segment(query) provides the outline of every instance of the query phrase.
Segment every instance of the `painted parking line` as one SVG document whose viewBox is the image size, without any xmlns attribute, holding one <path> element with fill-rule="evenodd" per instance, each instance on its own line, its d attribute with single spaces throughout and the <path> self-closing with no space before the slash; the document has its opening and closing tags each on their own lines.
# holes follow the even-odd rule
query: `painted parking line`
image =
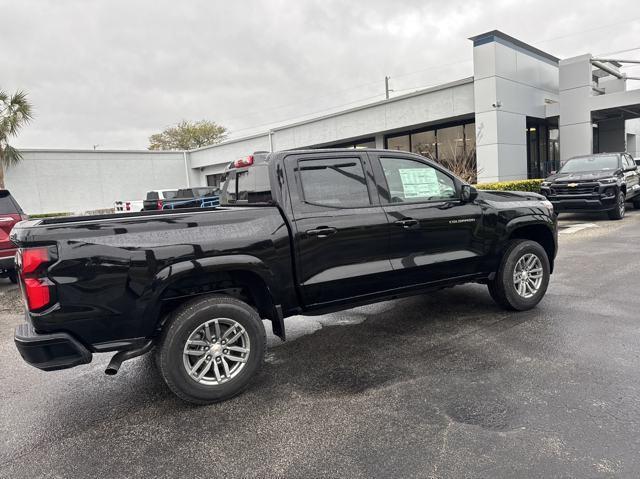
<svg viewBox="0 0 640 479">
<path fill-rule="evenodd" d="M 586 229 L 593 228 L 598 228 L 598 225 L 593 223 L 577 223 L 579 224 L 561 225 L 559 227 L 559 234 L 573 234 Z"/>
</svg>

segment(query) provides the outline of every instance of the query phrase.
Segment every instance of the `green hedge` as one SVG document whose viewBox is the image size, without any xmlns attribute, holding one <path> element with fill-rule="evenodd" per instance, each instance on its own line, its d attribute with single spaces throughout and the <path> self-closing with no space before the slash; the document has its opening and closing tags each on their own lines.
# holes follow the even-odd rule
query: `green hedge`
<svg viewBox="0 0 640 479">
<path fill-rule="evenodd" d="M 480 190 L 489 190 L 512 191 L 522 191 L 539 193 L 541 184 L 544 179 L 528 179 L 526 180 L 522 180 L 487 183 L 483 183 L 475 185 L 476 188 Z"/>
<path fill-rule="evenodd" d="M 41 214 L 34 214 L 28 215 L 30 219 L 37 219 L 53 217 L 70 216 L 71 216 L 71 213 L 67 212 L 53 212 L 55 213 Z"/>
</svg>

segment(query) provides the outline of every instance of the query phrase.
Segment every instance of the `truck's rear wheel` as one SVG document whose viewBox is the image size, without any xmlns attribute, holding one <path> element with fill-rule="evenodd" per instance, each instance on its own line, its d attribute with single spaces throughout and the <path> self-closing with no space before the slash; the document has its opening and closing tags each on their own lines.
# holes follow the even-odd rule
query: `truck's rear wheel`
<svg viewBox="0 0 640 479">
<path fill-rule="evenodd" d="M 489 292 L 496 303 L 507 309 L 523 311 L 535 307 L 546 293 L 550 275 L 550 266 L 546 252 L 540 244 L 529 240 L 513 240 L 507 245 L 495 278 L 488 283 Z"/>
<path fill-rule="evenodd" d="M 265 330 L 259 315 L 247 304 L 237 299 L 221 295 L 216 295 L 198 299 L 187 303 L 176 311 L 164 327 L 157 353 L 158 366 L 162 376 L 169 388 L 182 399 L 197 404 L 206 404 L 226 400 L 238 394 L 248 387 L 251 380 L 259 370 L 263 362 L 266 345 Z"/>
</svg>

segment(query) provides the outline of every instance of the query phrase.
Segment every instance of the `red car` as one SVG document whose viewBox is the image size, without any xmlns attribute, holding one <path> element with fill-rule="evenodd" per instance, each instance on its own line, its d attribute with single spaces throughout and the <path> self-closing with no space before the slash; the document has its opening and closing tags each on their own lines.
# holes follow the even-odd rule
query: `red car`
<svg viewBox="0 0 640 479">
<path fill-rule="evenodd" d="M 9 240 L 9 235 L 14 225 L 20 221 L 27 219 L 19 205 L 7 190 L 0 189 L 0 277 L 8 277 L 13 283 L 17 283 L 17 278 L 14 259 L 16 251 L 16 246 Z"/>
</svg>

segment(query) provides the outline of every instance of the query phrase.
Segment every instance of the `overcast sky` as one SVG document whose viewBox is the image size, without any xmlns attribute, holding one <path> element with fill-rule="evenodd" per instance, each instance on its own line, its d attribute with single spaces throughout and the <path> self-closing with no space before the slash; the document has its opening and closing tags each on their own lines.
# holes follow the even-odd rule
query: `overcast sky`
<svg viewBox="0 0 640 479">
<path fill-rule="evenodd" d="M 307 1 L 301 0 L 227 1 L 0 0 L 0 88 L 9 92 L 24 88 L 35 108 L 34 120 L 13 143 L 22 148 L 127 148 L 147 148 L 148 136 L 182 120 L 210 119 L 228 127 L 236 137 L 266 130 L 270 124 L 305 118 L 384 98 L 384 75 L 391 75 L 391 86 L 399 94 L 472 75 L 472 43 L 466 38 L 496 28 L 561 58 L 589 52 L 599 54 L 640 47 L 640 1 L 618 1 L 526 1 L 441 1 L 415 0 Z M 617 56 L 640 59 L 640 49 Z M 640 76 L 640 67 L 628 72 Z"/>
</svg>

